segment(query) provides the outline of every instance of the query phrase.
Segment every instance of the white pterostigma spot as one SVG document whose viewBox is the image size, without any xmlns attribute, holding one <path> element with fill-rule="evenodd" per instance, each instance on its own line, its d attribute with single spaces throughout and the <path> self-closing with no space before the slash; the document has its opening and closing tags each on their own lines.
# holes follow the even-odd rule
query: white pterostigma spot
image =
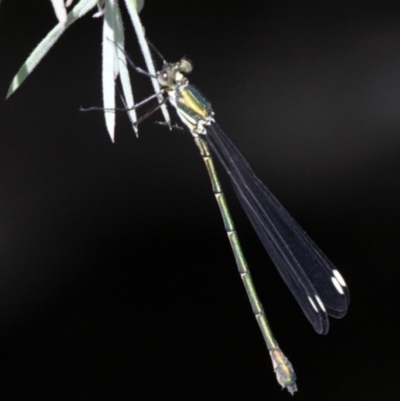
<svg viewBox="0 0 400 401">
<path fill-rule="evenodd" d="M 308 299 L 312 306 L 314 310 L 318 313 L 318 310 L 315 304 L 310 296 L 308 296 Z"/>
<path fill-rule="evenodd" d="M 335 277 L 339 283 L 342 287 L 346 287 L 347 286 L 345 281 L 342 276 L 339 272 L 338 270 L 334 269 L 333 268 L 333 273 Z"/>
<path fill-rule="evenodd" d="M 336 278 L 332 276 L 331 279 L 334 286 L 338 292 L 342 295 L 344 295 L 344 292 L 342 287 Z"/>
<path fill-rule="evenodd" d="M 316 295 L 315 298 L 317 301 L 319 305 L 322 310 L 322 311 L 326 312 L 326 311 L 325 307 L 320 298 Z"/>
</svg>

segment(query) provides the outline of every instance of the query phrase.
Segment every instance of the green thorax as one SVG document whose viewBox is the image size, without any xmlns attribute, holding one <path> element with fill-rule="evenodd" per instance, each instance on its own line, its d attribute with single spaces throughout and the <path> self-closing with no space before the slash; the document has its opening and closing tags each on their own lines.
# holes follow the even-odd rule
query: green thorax
<svg viewBox="0 0 400 401">
<path fill-rule="evenodd" d="M 212 122 L 214 113 L 210 104 L 198 90 L 194 86 L 189 84 L 188 80 L 186 78 L 176 82 L 172 89 L 168 90 L 169 99 L 172 105 L 176 108 L 178 115 L 183 123 L 187 126 L 191 133 L 195 136 L 206 133 L 206 126 Z"/>
</svg>

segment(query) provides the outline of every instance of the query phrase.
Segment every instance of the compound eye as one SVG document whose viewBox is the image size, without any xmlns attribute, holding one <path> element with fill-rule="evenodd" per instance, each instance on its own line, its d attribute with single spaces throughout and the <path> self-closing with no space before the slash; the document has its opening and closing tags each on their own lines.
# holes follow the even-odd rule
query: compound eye
<svg viewBox="0 0 400 401">
<path fill-rule="evenodd" d="M 166 69 L 164 69 L 159 72 L 157 76 L 158 81 L 161 86 L 168 86 L 171 84 L 171 80 L 170 71 Z"/>
<path fill-rule="evenodd" d="M 179 66 L 178 67 L 179 71 L 185 74 L 191 73 L 193 69 L 193 65 L 191 61 L 188 59 L 184 58 L 179 62 Z"/>
</svg>

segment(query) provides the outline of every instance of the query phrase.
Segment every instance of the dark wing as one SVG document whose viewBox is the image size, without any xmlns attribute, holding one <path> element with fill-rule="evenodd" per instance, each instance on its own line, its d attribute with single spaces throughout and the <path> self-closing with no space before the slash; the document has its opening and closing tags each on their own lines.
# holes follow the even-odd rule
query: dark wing
<svg viewBox="0 0 400 401">
<path fill-rule="evenodd" d="M 342 277 L 333 265 L 283 207 L 270 191 L 257 177 L 244 158 L 233 144 L 226 136 L 216 123 L 212 123 L 207 129 L 207 141 L 212 151 L 218 158 L 229 175 L 236 193 L 242 206 L 265 248 L 273 261 L 286 284 L 290 289 L 316 331 L 321 334 L 326 334 L 329 329 L 328 315 L 337 318 L 343 317 L 346 313 L 350 298 L 349 291 Z"/>
</svg>

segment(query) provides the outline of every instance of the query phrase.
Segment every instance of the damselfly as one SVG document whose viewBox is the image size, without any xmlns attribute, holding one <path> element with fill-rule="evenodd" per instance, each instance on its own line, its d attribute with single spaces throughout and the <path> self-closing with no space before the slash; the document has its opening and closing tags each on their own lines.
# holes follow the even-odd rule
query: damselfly
<svg viewBox="0 0 400 401">
<path fill-rule="evenodd" d="M 317 333 L 326 334 L 329 329 L 328 315 L 338 319 L 345 315 L 349 304 L 349 292 L 343 277 L 261 181 L 257 177 L 244 158 L 216 123 L 211 105 L 194 86 L 190 84 L 186 76 L 192 71 L 193 65 L 187 58 L 175 63 L 168 63 L 164 60 L 163 68 L 157 73 L 157 79 L 162 88 L 163 103 L 169 102 L 175 109 L 181 121 L 192 135 L 207 169 L 212 187 L 235 258 L 237 266 L 254 313 L 270 354 L 278 382 L 292 394 L 297 390 L 296 377 L 292 365 L 281 350 L 272 332 L 254 285 L 239 240 L 214 164 L 212 155 L 216 156 L 228 174 L 240 202 L 251 223 L 286 284 L 289 288 Z M 159 105 L 141 118 L 139 122 L 146 118 L 161 106 Z M 137 67 L 130 61 L 135 70 L 141 74 L 150 75 Z M 143 105 L 160 94 L 156 94 L 139 104 Z"/>
</svg>

